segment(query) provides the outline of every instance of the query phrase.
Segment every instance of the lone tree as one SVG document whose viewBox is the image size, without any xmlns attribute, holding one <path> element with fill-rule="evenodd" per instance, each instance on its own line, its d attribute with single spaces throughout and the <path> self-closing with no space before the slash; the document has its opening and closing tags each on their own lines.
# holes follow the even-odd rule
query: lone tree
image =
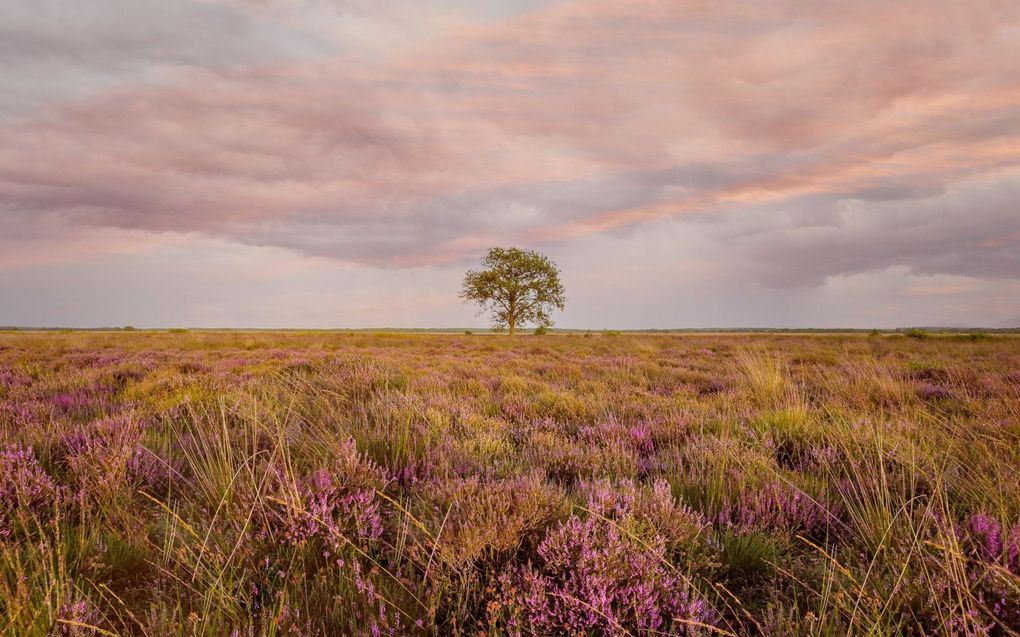
<svg viewBox="0 0 1020 637">
<path fill-rule="evenodd" d="M 479 314 L 488 311 L 492 312 L 494 328 L 508 328 L 512 337 L 518 327 L 530 323 L 546 328 L 554 324 L 549 315 L 554 308 L 563 310 L 565 301 L 565 290 L 559 279 L 559 269 L 552 261 L 538 252 L 512 248 L 491 248 L 482 261 L 482 269 L 467 271 L 460 296 L 464 301 L 477 303 L 480 307 Z"/>
</svg>

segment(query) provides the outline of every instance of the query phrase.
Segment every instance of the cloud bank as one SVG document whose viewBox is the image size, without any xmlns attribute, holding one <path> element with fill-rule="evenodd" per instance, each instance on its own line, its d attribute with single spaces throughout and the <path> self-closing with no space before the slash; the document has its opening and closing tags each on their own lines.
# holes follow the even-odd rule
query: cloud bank
<svg viewBox="0 0 1020 637">
<path fill-rule="evenodd" d="M 710 246 L 716 276 L 773 288 L 819 287 L 837 278 L 898 269 L 912 276 L 946 276 L 988 281 L 1020 280 L 1020 64 L 1020 2 L 923 0 L 842 2 L 657 0 L 507 3 L 330 2 L 101 0 L 93 3 L 0 1 L 0 249 L 8 252 L 0 267 L 37 264 L 43 254 L 122 254 L 187 237 L 268 249 L 365 268 L 406 269 L 463 264 L 492 244 L 523 244 L 570 256 L 573 246 L 602 236 L 627 241 L 665 223 Z"/>
</svg>

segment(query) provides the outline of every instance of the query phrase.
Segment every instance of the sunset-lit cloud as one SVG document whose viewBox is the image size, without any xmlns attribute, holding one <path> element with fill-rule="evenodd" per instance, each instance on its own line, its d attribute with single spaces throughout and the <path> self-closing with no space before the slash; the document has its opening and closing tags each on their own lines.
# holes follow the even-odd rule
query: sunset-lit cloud
<svg viewBox="0 0 1020 637">
<path fill-rule="evenodd" d="M 56 269 L 100 261 L 129 267 L 144 257 L 192 245 L 195 259 L 216 263 L 213 245 L 249 254 L 251 275 L 289 260 L 368 273 L 383 291 L 364 307 L 385 307 L 385 290 L 409 275 L 422 285 L 456 285 L 456 273 L 492 244 L 524 244 L 591 268 L 587 251 L 598 244 L 619 281 L 651 279 L 647 294 L 665 296 L 713 285 L 750 299 L 752 287 L 773 295 L 779 308 L 795 293 L 821 298 L 845 277 L 870 276 L 880 324 L 907 316 L 881 293 L 893 284 L 914 299 L 937 299 L 941 320 L 966 321 L 966 311 L 943 305 L 965 291 L 989 300 L 973 323 L 997 323 L 1020 315 L 1020 304 L 1005 293 L 1020 279 L 1020 210 L 1020 2 L 710 2 L 666 0 L 527 2 L 279 0 L 0 2 L 0 270 Z M 466 316 L 453 296 L 443 310 L 423 292 L 415 320 L 434 325 Z M 684 324 L 674 303 L 619 318 L 633 326 Z M 290 296 L 294 315 L 337 304 L 331 289 L 313 288 Z M 662 255 L 653 270 L 699 266 L 700 279 L 684 282 L 649 274 L 644 254 Z M 687 255 L 652 246 L 655 235 L 690 244 Z M 288 313 L 250 317 L 252 325 L 296 320 Z M 916 277 L 963 277 L 965 282 L 916 281 Z M 837 310 L 810 320 L 838 324 Z M 750 321 L 778 322 L 771 309 Z M 581 298 L 601 290 L 579 282 Z M 32 306 L 30 294 L 20 292 L 16 302 Z M 726 322 L 721 310 L 703 322 Z"/>
</svg>

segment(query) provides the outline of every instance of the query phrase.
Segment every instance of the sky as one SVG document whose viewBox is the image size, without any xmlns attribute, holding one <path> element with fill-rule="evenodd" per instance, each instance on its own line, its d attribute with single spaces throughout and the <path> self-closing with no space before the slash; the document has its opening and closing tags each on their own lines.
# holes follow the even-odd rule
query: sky
<svg viewBox="0 0 1020 637">
<path fill-rule="evenodd" d="M 614 0 L 0 0 L 0 325 L 90 327 L 103 325 L 314 328 L 484 326 L 488 320 L 456 297 L 464 274 L 493 245 L 541 250 L 560 265 L 567 307 L 553 316 L 558 326 L 574 328 L 1020 326 L 1020 0 Z"/>
</svg>

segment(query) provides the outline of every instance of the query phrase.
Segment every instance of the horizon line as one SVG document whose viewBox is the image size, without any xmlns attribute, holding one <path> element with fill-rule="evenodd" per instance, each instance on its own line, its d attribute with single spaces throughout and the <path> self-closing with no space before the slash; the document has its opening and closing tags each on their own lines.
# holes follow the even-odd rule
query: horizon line
<svg viewBox="0 0 1020 637">
<path fill-rule="evenodd" d="M 57 332 L 61 331 L 68 332 L 172 332 L 320 332 L 327 333 L 350 332 L 372 333 L 376 332 L 482 334 L 500 335 L 507 332 L 489 327 L 336 327 L 314 328 L 290 327 L 224 327 L 160 326 L 140 327 L 131 325 L 78 327 L 70 326 L 44 326 L 0 325 L 0 332 Z M 900 333 L 912 330 L 943 332 L 993 332 L 1004 333 L 1020 331 L 1020 325 L 1007 327 L 914 325 L 891 327 L 821 327 L 803 326 L 795 327 L 735 326 L 647 328 L 586 328 L 558 327 L 548 328 L 549 333 L 694 333 L 717 332 L 749 333 L 762 332 L 811 332 L 856 333 L 861 332 Z M 535 328 L 518 329 L 523 336 L 533 332 Z"/>
</svg>

